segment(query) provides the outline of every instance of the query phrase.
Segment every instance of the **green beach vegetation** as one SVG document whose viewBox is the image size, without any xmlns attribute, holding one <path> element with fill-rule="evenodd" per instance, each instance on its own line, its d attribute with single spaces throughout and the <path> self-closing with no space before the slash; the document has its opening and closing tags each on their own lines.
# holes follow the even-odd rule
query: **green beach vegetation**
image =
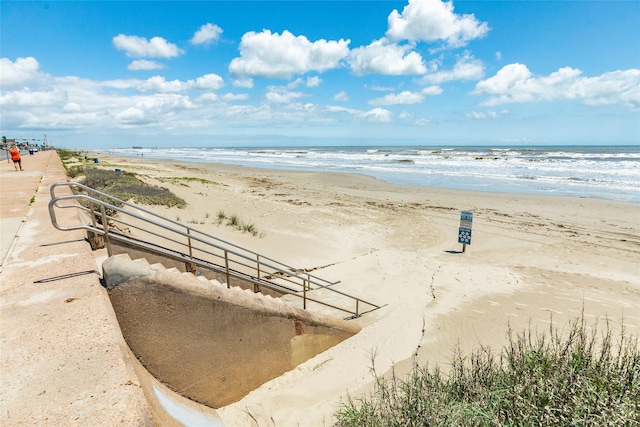
<svg viewBox="0 0 640 427">
<path fill-rule="evenodd" d="M 58 149 L 56 150 L 60 158 L 63 163 L 67 162 L 80 156 L 80 154 L 76 152 L 64 149 Z"/>
<path fill-rule="evenodd" d="M 250 223 L 244 223 L 241 219 L 237 214 L 228 215 L 222 210 L 217 212 L 217 216 L 218 224 L 222 224 L 225 220 L 227 225 L 233 227 L 238 230 L 251 234 L 253 236 L 258 236 L 262 237 L 262 235 L 254 225 Z"/>
<path fill-rule="evenodd" d="M 136 174 L 123 171 L 115 171 L 96 168 L 85 168 L 85 176 L 83 184 L 99 191 L 107 193 L 122 200 L 132 200 L 136 203 L 151 205 L 161 205 L 181 208 L 186 206 L 185 200 L 177 196 L 167 189 L 162 187 L 154 186 L 145 183 L 138 178 Z"/>
<path fill-rule="evenodd" d="M 535 333 L 530 330 L 515 335 L 509 328 L 509 342 L 500 354 L 495 354 L 491 349 L 482 347 L 467 355 L 454 351 L 449 373 L 445 374 L 437 368 L 431 370 L 426 366 L 415 366 L 406 378 L 398 378 L 394 371 L 387 377 L 379 376 L 372 367 L 376 387 L 370 395 L 358 398 L 349 397 L 336 414 L 336 427 L 430 426 L 640 426 L 640 356 L 637 337 L 626 336 L 624 327 L 615 341 L 610 322 L 601 333 L 596 325 L 589 329 L 582 318 L 571 322 L 568 331 L 562 332 L 551 324 L 547 333 Z"/>
<path fill-rule="evenodd" d="M 132 200 L 136 203 L 150 205 L 159 205 L 182 208 L 186 206 L 186 201 L 165 188 L 151 185 L 144 182 L 135 173 L 114 170 L 84 165 L 88 160 L 84 159 L 81 153 L 60 149 L 57 151 L 68 177 L 76 179 L 83 184 L 94 189 L 111 195 L 122 200 Z"/>
<path fill-rule="evenodd" d="M 155 179 L 161 182 L 168 182 L 177 185 L 188 186 L 188 183 L 197 182 L 204 184 L 208 184 L 219 185 L 219 183 L 204 178 L 188 177 L 155 177 Z"/>
<path fill-rule="evenodd" d="M 58 153 L 69 178 L 76 179 L 83 184 L 94 189 L 111 195 L 122 200 L 131 200 L 135 203 L 150 205 L 160 205 L 171 207 L 183 208 L 187 205 L 186 201 L 165 188 L 146 183 L 140 178 L 150 178 L 145 175 L 140 175 L 130 172 L 113 170 L 93 165 L 93 159 L 85 159 L 81 153 L 60 149 Z M 263 237 L 254 224 L 243 222 L 237 214 L 227 216 L 223 211 L 219 211 L 217 215 L 218 225 L 226 220 L 226 225 L 253 236 Z M 207 185 L 222 185 L 218 183 L 204 178 L 181 176 L 183 177 L 152 177 L 158 182 L 186 186 L 190 183 L 199 183 Z M 203 225 L 207 221 L 192 218 L 186 221 L 190 224 L 198 224 Z M 114 167 L 112 164 L 103 163 L 102 166 Z M 108 215 L 113 215 L 117 212 L 109 210 Z M 209 218 L 209 213 L 205 213 L 205 219 Z M 175 219 L 180 222 L 180 215 Z M 113 201 L 105 200 L 110 203 Z"/>
</svg>

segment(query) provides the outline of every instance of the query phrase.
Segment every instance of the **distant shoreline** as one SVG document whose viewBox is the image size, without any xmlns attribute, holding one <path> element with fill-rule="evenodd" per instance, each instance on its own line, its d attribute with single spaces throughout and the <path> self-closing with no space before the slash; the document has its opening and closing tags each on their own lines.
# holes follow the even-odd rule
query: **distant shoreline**
<svg viewBox="0 0 640 427">
<path fill-rule="evenodd" d="M 370 176 L 397 185 L 503 193 L 558 195 L 573 197 L 587 197 L 640 203 L 640 188 L 636 185 L 640 163 L 640 147 L 626 146 L 584 146 L 560 147 L 399 147 L 358 147 L 302 147 L 198 148 L 161 148 L 97 150 L 98 155 L 107 154 L 135 158 L 177 160 L 189 163 L 214 163 L 275 170 L 352 173 Z"/>
</svg>

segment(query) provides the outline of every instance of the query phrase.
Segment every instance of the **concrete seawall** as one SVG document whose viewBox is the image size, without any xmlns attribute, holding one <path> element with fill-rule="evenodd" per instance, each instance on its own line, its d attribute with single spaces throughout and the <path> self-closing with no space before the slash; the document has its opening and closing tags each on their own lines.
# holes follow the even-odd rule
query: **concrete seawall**
<svg viewBox="0 0 640 427">
<path fill-rule="evenodd" d="M 66 180 L 65 171 L 56 151 L 44 151 L 23 158 L 24 172 L 16 172 L 9 163 L 0 163 L 0 182 L 3 196 L 0 223 L 5 255 L 0 276 L 0 425 L 83 426 L 114 425 L 147 426 L 153 425 L 152 415 L 129 355 L 106 291 L 101 284 L 97 265 L 83 232 L 61 232 L 52 227 L 48 212 L 49 188 L 52 183 Z"/>
</svg>

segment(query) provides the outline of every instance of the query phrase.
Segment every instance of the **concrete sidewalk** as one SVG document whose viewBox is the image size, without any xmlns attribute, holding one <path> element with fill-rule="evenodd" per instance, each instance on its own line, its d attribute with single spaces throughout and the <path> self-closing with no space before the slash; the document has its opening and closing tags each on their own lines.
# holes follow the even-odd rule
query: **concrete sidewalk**
<svg viewBox="0 0 640 427">
<path fill-rule="evenodd" d="M 49 188 L 54 182 L 66 181 L 65 171 L 55 150 L 23 156 L 23 172 L 15 171 L 12 163 L 3 162 L 0 166 L 0 232 L 2 236 L 0 258 L 2 263 L 0 275 L 0 423 L 3 427 L 17 425 L 74 426 L 153 425 L 149 409 L 131 362 L 106 291 L 100 283 L 95 259 L 82 231 L 62 232 L 52 226 L 48 213 Z M 61 220 L 68 224 L 75 223 L 74 210 L 64 210 Z"/>
</svg>

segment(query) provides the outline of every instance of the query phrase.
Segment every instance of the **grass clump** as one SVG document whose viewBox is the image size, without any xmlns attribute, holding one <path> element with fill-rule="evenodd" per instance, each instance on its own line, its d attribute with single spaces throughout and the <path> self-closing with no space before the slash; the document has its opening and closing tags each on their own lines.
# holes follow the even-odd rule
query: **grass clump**
<svg viewBox="0 0 640 427">
<path fill-rule="evenodd" d="M 85 173 L 86 175 L 83 184 L 99 191 L 106 193 L 123 200 L 133 200 L 137 203 L 151 205 L 161 205 L 181 208 L 187 205 L 183 198 L 177 196 L 167 189 L 147 184 L 138 179 L 136 175 L 132 173 L 122 171 L 118 172 L 114 171 L 96 168 L 86 168 Z"/>
<path fill-rule="evenodd" d="M 228 218 L 228 225 L 235 227 L 240 227 L 241 222 L 239 216 L 235 214 L 233 214 L 229 217 Z"/>
<path fill-rule="evenodd" d="M 231 226 L 238 230 L 248 233 L 254 236 L 258 236 L 262 237 L 255 225 L 249 223 L 244 223 L 237 214 L 227 215 L 224 211 L 220 210 L 217 215 L 218 224 L 222 224 L 226 219 L 228 226 Z"/>
<path fill-rule="evenodd" d="M 75 166 L 67 167 L 66 164 L 63 164 L 65 168 L 67 176 L 71 178 L 76 178 L 80 176 L 84 176 L 86 174 L 84 166 Z"/>
<path fill-rule="evenodd" d="M 253 235 L 255 235 L 257 234 L 257 230 L 255 226 L 253 224 L 249 224 L 243 223 L 242 226 L 242 230 Z"/>
<path fill-rule="evenodd" d="M 188 177 L 156 177 L 156 179 L 161 182 L 167 182 L 178 185 L 188 186 L 187 183 L 198 182 L 204 184 L 217 184 L 216 182 L 206 179 L 202 178 Z"/>
<path fill-rule="evenodd" d="M 564 334 L 552 325 L 547 334 L 537 334 L 529 330 L 515 336 L 509 329 L 509 343 L 498 356 L 487 348 L 480 348 L 467 356 L 455 351 L 450 374 L 445 375 L 437 367 L 433 370 L 416 365 L 406 379 L 400 379 L 393 372 L 389 380 L 378 376 L 372 368 L 375 379 L 375 391 L 370 396 L 357 399 L 349 398 L 336 413 L 337 427 L 358 426 L 446 426 L 453 425 L 476 426 L 603 426 L 640 425 L 640 355 L 637 337 L 628 337 L 623 329 L 615 343 L 609 322 L 599 336 L 597 325 L 589 331 L 582 317 L 571 323 L 568 333 Z"/>
<path fill-rule="evenodd" d="M 63 149 L 58 149 L 56 150 L 58 154 L 58 155 L 63 162 L 64 162 L 79 156 L 79 154 L 80 153 L 69 150 Z"/>
</svg>

